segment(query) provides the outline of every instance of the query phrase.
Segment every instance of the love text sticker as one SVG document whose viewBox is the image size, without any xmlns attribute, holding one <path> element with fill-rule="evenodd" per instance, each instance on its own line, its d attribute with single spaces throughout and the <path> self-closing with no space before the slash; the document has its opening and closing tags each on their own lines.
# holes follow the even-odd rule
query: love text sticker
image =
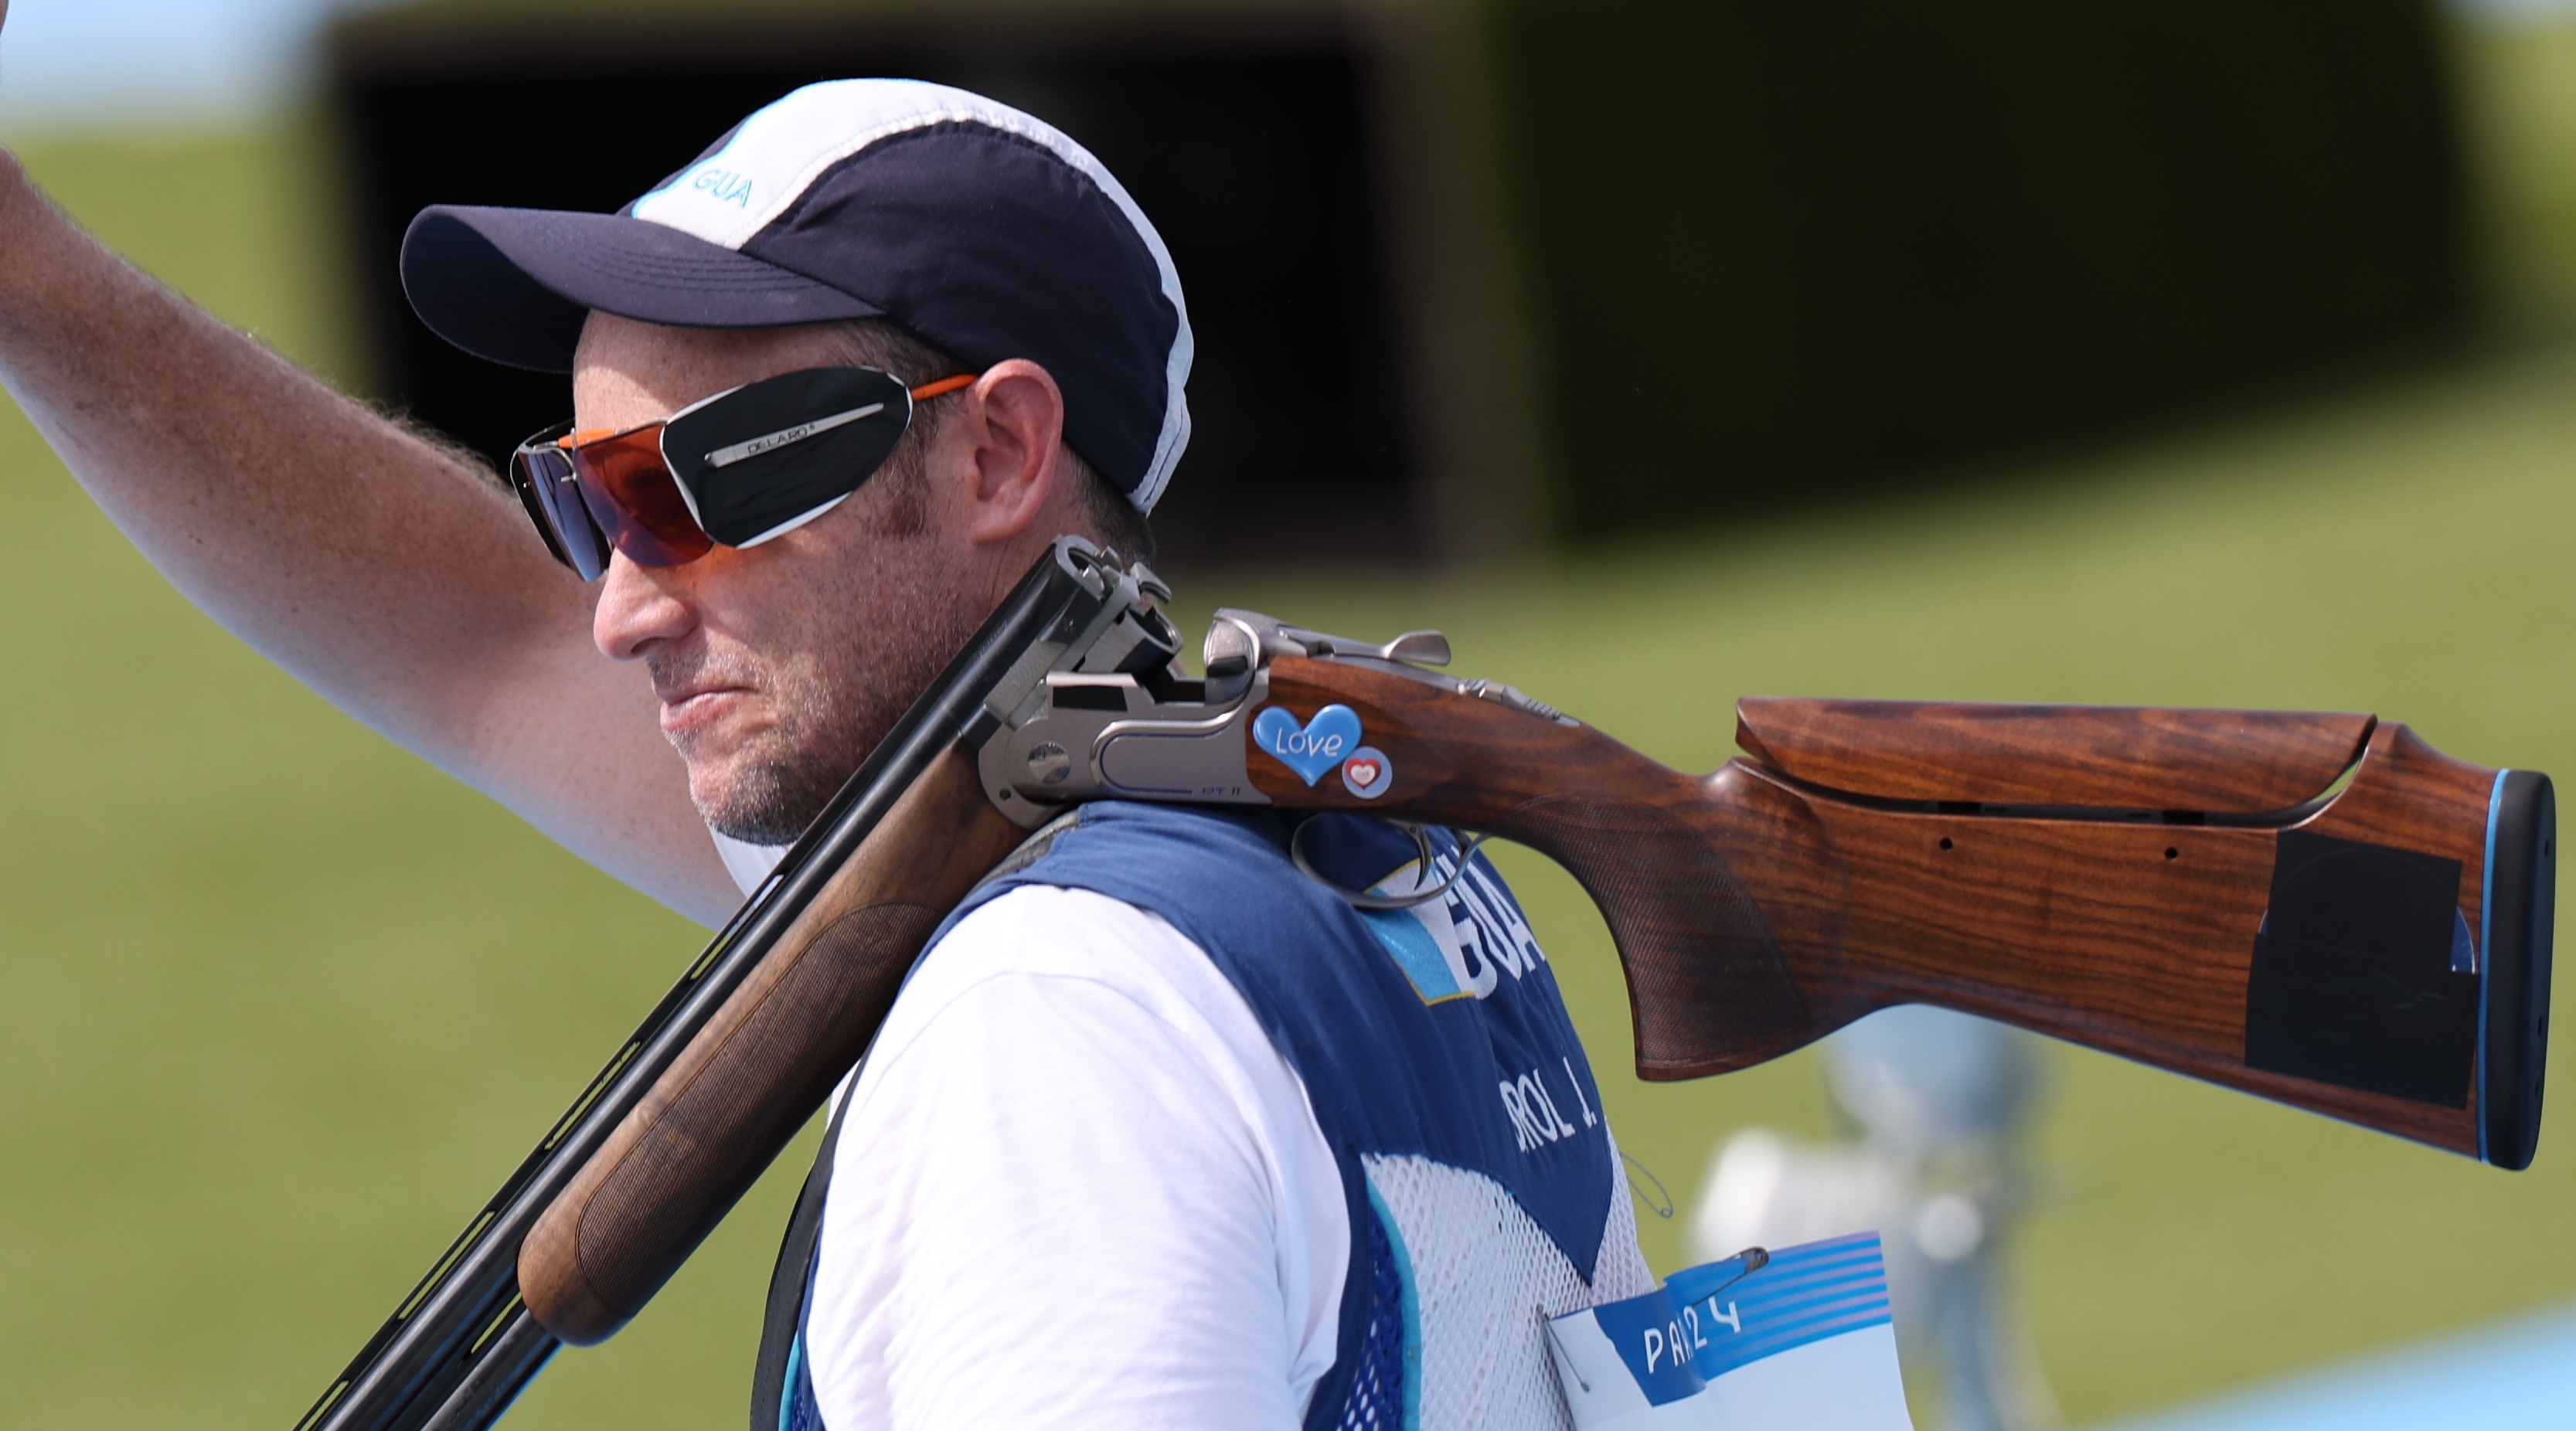
<svg viewBox="0 0 2576 1431">
<path fill-rule="evenodd" d="M 1252 732 L 1254 743 L 1311 786 L 1359 752 L 1363 741 L 1360 717 L 1346 705 L 1331 704 L 1319 709 L 1311 719 L 1302 723 L 1285 707 L 1266 707 L 1254 717 Z"/>
</svg>

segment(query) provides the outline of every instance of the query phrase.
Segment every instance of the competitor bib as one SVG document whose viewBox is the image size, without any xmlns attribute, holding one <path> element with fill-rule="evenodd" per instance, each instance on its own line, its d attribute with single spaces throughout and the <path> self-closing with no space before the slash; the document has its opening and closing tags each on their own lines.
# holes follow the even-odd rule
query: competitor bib
<svg viewBox="0 0 2576 1431">
<path fill-rule="evenodd" d="M 1551 1346 L 1577 1431 L 1912 1431 L 1898 1361 L 1879 1239 L 1873 1231 L 1784 1249 L 1750 1273 L 1740 1257 L 1679 1271 L 1654 1292 L 1550 1321 Z"/>
</svg>

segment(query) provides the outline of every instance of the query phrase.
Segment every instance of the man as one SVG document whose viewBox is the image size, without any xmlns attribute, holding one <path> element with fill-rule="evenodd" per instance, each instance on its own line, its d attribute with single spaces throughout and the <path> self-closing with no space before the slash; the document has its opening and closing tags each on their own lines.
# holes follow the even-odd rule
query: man
<svg viewBox="0 0 2576 1431">
<path fill-rule="evenodd" d="M 407 291 L 433 329 L 492 360 L 571 370 L 576 422 L 523 448 L 517 478 L 542 543 L 508 497 L 441 448 L 371 415 L 191 309 L 103 251 L 0 165 L 0 373 L 76 474 L 132 538 L 202 607 L 354 714 L 511 806 L 594 863 L 711 925 L 723 919 L 1054 534 L 1079 531 L 1133 552 L 1186 440 L 1190 334 L 1176 271 L 1148 221 L 1098 161 L 1048 125 L 975 95 L 904 81 L 849 81 L 805 88 L 760 111 L 619 216 L 434 207 L 416 221 L 401 258 Z M 1545 960 L 1493 872 L 1441 836 L 1433 871 L 1410 870 L 1412 844 L 1371 821 L 1332 821 L 1315 858 L 1346 885 L 1452 882 L 1414 911 L 1363 915 L 1289 864 L 1277 819 L 1103 804 L 972 899 L 935 942 L 836 1108 L 831 1142 L 780 1268 L 754 1426 L 1561 1426 L 1541 1318 L 1647 1289 L 1617 1159 Z"/>
</svg>

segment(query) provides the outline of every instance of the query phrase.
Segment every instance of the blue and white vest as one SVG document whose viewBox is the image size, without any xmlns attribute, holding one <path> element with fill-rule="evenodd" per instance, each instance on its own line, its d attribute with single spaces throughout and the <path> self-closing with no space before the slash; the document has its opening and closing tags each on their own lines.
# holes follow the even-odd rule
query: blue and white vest
<svg viewBox="0 0 2576 1431">
<path fill-rule="evenodd" d="M 1087 805 L 1029 843 L 941 926 L 1016 886 L 1041 885 L 1091 890 L 1156 914 L 1206 951 L 1298 1074 L 1343 1177 L 1351 1237 L 1335 1363 L 1316 1388 L 1305 1422 L 1310 1431 L 1562 1428 L 1570 1423 L 1544 1341 L 1544 1318 L 1651 1291 L 1618 1155 L 1601 1117 L 1598 1091 L 1547 961 L 1508 889 L 1480 855 L 1443 896 L 1402 911 L 1361 911 L 1297 869 L 1287 854 L 1288 822 L 1274 813 L 1107 802 Z M 801 1349 L 815 1245 L 838 1127 L 835 1120 L 791 1225 L 772 1286 L 752 1409 L 753 1431 L 822 1431 Z M 1320 816 L 1300 844 L 1316 873 L 1347 889 L 1414 890 L 1417 847 L 1410 836 L 1371 818 Z M 1433 885 L 1457 871 L 1457 842 L 1445 831 L 1432 831 Z"/>
</svg>

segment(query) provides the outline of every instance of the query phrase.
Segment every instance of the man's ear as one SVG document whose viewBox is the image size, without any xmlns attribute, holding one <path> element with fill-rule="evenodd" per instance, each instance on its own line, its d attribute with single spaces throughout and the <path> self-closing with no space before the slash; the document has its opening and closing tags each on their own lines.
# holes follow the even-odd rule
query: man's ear
<svg viewBox="0 0 2576 1431">
<path fill-rule="evenodd" d="M 967 510 L 966 535 L 975 543 L 1008 541 L 1024 533 L 1057 496 L 1062 481 L 1056 460 L 1063 433 L 1064 401 L 1056 382 L 1043 367 L 1023 359 L 1009 359 L 988 368 L 974 385 L 956 395 L 962 409 L 953 420 L 966 424 L 965 440 L 971 444 L 969 479 L 963 498 Z"/>
</svg>

